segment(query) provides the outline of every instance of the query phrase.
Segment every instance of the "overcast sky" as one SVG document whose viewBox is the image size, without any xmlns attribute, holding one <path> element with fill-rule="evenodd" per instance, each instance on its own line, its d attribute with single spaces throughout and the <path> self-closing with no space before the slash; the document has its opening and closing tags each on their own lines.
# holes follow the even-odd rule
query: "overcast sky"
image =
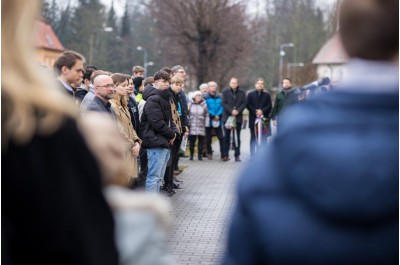
<svg viewBox="0 0 400 265">
<path fill-rule="evenodd" d="M 258 12 L 264 12 L 264 0 L 249 0 L 248 3 L 248 12 L 252 14 L 256 14 Z M 114 6 L 117 16 L 121 17 L 123 15 L 125 3 L 127 1 L 133 1 L 131 0 L 114 0 Z M 321 8 L 324 10 L 329 10 L 333 3 L 337 1 L 338 0 L 316 0 L 316 4 Z M 102 1 L 106 6 L 110 7 L 112 1 L 108 0 L 102 0 Z"/>
</svg>

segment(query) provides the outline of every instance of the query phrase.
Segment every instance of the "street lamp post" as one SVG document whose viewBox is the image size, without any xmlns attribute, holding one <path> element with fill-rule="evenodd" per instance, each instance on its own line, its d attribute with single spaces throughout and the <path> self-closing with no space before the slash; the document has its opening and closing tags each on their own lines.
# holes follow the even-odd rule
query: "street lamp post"
<svg viewBox="0 0 400 265">
<path fill-rule="evenodd" d="M 282 87 L 283 69 L 283 58 L 285 55 L 284 47 L 294 47 L 294 44 L 292 43 L 285 43 L 280 45 L 280 49 L 279 53 L 280 57 L 279 66 L 279 80 L 280 86 L 279 84 L 280 89 Z"/>
<path fill-rule="evenodd" d="M 289 79 L 291 77 L 290 70 L 291 67 L 302 67 L 305 65 L 302 63 L 288 63 L 287 66 L 287 71 Z M 293 81 L 294 83 L 294 80 Z"/>
<path fill-rule="evenodd" d="M 142 51 L 143 51 L 144 55 L 144 64 L 143 62 L 144 70 L 144 77 L 147 77 L 147 67 L 152 65 L 155 63 L 151 62 L 148 62 L 147 59 L 147 50 L 144 48 L 140 46 L 139 47 L 138 45 L 137 50 Z"/>
<path fill-rule="evenodd" d="M 113 28 L 111 27 L 104 27 L 106 28 L 96 29 L 91 32 L 89 43 L 89 64 L 92 64 L 93 57 L 93 53 L 94 39 L 97 32 L 102 32 L 100 31 L 108 32 L 112 32 L 113 30 Z"/>
<path fill-rule="evenodd" d="M 147 77 L 147 67 L 150 66 L 154 65 L 154 64 L 151 60 L 150 62 L 146 62 L 146 64 L 144 64 L 144 70 L 145 68 L 144 76 Z"/>
</svg>

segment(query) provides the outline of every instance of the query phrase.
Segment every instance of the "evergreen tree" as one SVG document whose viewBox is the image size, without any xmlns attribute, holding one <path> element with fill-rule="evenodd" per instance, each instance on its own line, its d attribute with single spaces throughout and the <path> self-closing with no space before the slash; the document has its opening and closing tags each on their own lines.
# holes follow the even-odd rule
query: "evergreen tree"
<svg viewBox="0 0 400 265">
<path fill-rule="evenodd" d="M 46 0 L 42 0 L 42 16 L 45 21 L 52 26 L 53 30 L 54 29 L 57 27 L 58 23 L 57 15 L 58 11 L 58 7 L 56 1 L 54 0 L 52 0 L 51 4 L 47 1 Z"/>
<path fill-rule="evenodd" d="M 126 1 L 125 7 L 124 14 L 121 21 L 121 32 L 120 34 L 121 38 L 126 38 L 130 36 L 131 36 L 131 26 L 128 7 L 128 1 Z"/>
<path fill-rule="evenodd" d="M 73 10 L 73 15 L 71 19 L 69 31 L 71 35 L 66 41 L 65 46 L 71 49 L 81 53 L 86 57 L 88 63 L 93 64 L 101 68 L 105 69 L 106 60 L 106 56 L 104 53 L 104 45 L 102 45 L 106 34 L 103 29 L 106 25 L 105 6 L 98 0 L 79 0 L 77 5 Z"/>
</svg>

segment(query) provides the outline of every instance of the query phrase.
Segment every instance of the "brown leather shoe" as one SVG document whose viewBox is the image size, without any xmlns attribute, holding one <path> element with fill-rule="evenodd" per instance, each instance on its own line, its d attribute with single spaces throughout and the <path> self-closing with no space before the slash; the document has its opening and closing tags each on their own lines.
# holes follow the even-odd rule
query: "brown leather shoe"
<svg viewBox="0 0 400 265">
<path fill-rule="evenodd" d="M 212 160 L 212 155 L 210 153 L 208 156 L 208 160 Z"/>
<path fill-rule="evenodd" d="M 226 162 L 227 161 L 230 159 L 226 156 L 225 155 L 222 159 L 222 161 Z"/>
<path fill-rule="evenodd" d="M 240 156 L 236 156 L 235 159 L 236 162 L 241 162 Z"/>
</svg>

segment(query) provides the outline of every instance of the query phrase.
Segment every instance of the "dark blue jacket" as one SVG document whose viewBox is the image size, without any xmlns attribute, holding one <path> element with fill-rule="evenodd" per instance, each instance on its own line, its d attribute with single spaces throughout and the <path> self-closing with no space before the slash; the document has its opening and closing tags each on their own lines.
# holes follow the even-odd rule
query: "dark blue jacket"
<svg viewBox="0 0 400 265">
<path fill-rule="evenodd" d="M 251 161 L 241 177 L 238 186 L 238 201 L 230 228 L 228 248 L 223 264 L 352 264 L 398 264 L 399 250 L 399 175 L 399 140 L 398 94 L 367 94 L 344 92 L 336 92 L 326 94 L 303 104 L 294 106 L 285 111 L 281 119 L 285 119 L 280 132 L 270 146 L 258 154 L 255 160 Z"/>
<path fill-rule="evenodd" d="M 222 116 L 223 112 L 222 101 L 221 97 L 217 92 L 215 96 L 213 96 L 209 93 L 207 93 L 205 97 L 204 97 L 206 101 L 209 114 L 210 118 L 210 122 L 209 126 L 212 127 L 212 118 L 213 120 L 215 116 L 219 116 L 220 118 L 220 125 L 222 125 Z"/>
<path fill-rule="evenodd" d="M 138 104 L 135 99 L 130 96 L 128 98 L 128 109 L 131 117 L 131 121 L 133 125 L 134 130 L 137 132 L 139 132 L 139 124 L 140 126 L 139 117 Z"/>
</svg>

